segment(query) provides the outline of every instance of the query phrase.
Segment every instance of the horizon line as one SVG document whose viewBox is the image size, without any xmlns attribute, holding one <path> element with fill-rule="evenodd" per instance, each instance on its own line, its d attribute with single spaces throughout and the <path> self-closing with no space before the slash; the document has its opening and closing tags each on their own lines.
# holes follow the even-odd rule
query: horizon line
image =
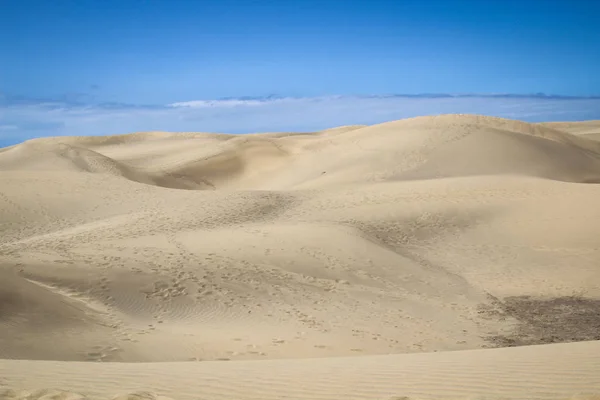
<svg viewBox="0 0 600 400">
<path fill-rule="evenodd" d="M 111 108 L 144 107 L 156 108 L 186 107 L 220 105 L 257 105 L 272 102 L 302 100 L 361 99 L 381 99 L 404 98 L 425 99 L 456 98 L 499 98 L 554 100 L 600 100 L 600 95 L 592 95 L 586 96 L 539 93 L 527 94 L 515 93 L 402 93 L 380 94 L 340 94 L 305 96 L 289 96 L 274 94 L 259 96 L 231 96 L 208 99 L 203 98 L 158 104 L 137 104 L 114 101 L 85 101 L 81 98 L 87 95 L 83 93 L 75 93 L 43 98 L 0 93 L 0 106 L 41 105 L 95 106 Z"/>
</svg>

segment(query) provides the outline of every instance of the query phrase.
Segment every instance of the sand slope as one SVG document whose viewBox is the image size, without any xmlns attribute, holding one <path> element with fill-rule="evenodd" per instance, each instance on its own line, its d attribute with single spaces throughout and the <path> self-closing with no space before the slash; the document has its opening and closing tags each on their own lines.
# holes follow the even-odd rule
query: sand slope
<svg viewBox="0 0 600 400">
<path fill-rule="evenodd" d="M 0 358 L 23 361 L 0 361 L 0 384 L 12 388 L 34 370 L 19 390 L 47 388 L 55 370 L 73 371 L 73 388 L 98 397 L 103 390 L 116 394 L 119 384 L 103 376 L 123 373 L 138 383 L 122 385 L 124 390 L 145 390 L 141 382 L 152 374 L 171 374 L 166 364 L 76 364 L 71 361 L 136 362 L 233 360 L 228 363 L 173 363 L 173 370 L 186 379 L 199 374 L 219 383 L 213 391 L 203 392 L 201 380 L 185 389 L 175 376 L 153 384 L 184 399 L 204 392 L 215 398 L 286 398 L 277 387 L 295 387 L 287 398 L 298 398 L 305 389 L 307 398 L 377 398 L 394 395 L 445 396 L 483 394 L 488 386 L 522 398 L 565 398 L 582 389 L 600 392 L 592 377 L 600 356 L 600 317 L 600 223 L 600 142 L 592 140 L 598 122 L 536 124 L 472 115 L 444 115 L 396 121 L 372 126 L 351 126 L 304 134 L 275 133 L 243 135 L 153 132 L 101 137 L 39 138 L 0 151 Z M 498 354 L 506 371 L 496 383 L 491 374 L 468 378 Z M 450 370 L 470 383 L 451 389 L 436 389 L 430 382 L 443 381 Z M 468 349 L 582 341 L 592 342 L 472 352 Z M 518 358 L 531 359 L 530 378 L 517 381 Z M 373 383 L 379 388 L 370 393 L 347 389 L 349 382 Z M 380 357 L 375 355 L 450 351 L 466 352 Z M 545 360 L 571 355 L 569 363 L 550 365 Z M 412 369 L 412 357 L 421 357 L 425 370 Z M 445 357 L 463 357 L 456 370 Z M 254 374 L 274 376 L 273 381 L 260 381 Z M 563 373 L 576 365 L 580 375 Z M 71 391 L 68 380 L 56 387 Z M 401 376 L 414 376 L 407 380 L 395 387 Z M 432 378 L 418 377 L 430 369 Z M 316 370 L 325 381 L 314 381 Z M 266 388 L 254 387 L 257 378 Z"/>
</svg>

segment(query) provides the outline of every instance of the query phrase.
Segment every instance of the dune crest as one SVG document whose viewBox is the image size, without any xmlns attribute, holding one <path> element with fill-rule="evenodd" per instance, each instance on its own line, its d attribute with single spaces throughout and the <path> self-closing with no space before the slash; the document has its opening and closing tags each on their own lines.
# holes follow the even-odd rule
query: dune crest
<svg viewBox="0 0 600 400">
<path fill-rule="evenodd" d="M 355 184 L 394 179 L 409 179 L 431 177 L 513 174 L 574 182 L 599 182 L 600 143 L 556 129 L 550 124 L 532 124 L 498 118 L 467 115 L 443 115 L 435 117 L 418 117 L 371 126 L 354 126 L 335 128 L 312 134 L 261 134 L 237 135 L 153 132 L 101 137 L 44 138 L 31 140 L 6 151 L 0 157 L 0 170 L 75 171 L 110 174 L 134 181 L 168 188 L 210 190 L 219 189 L 259 189 L 282 190 L 295 188 L 328 187 L 336 183 Z"/>
</svg>

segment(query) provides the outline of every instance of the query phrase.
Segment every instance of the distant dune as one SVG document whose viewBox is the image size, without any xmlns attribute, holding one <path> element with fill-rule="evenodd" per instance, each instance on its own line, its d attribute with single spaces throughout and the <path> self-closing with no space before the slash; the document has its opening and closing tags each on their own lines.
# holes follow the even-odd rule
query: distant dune
<svg viewBox="0 0 600 400">
<path fill-rule="evenodd" d="M 0 150 L 0 399 L 107 399 L 120 394 L 133 400 L 163 396 L 176 399 L 415 399 L 600 399 L 600 378 L 600 121 L 531 124 L 518 121 L 473 115 L 444 115 L 406 119 L 370 126 L 348 126 L 310 133 L 225 134 L 146 132 L 115 136 L 38 138 Z"/>
</svg>

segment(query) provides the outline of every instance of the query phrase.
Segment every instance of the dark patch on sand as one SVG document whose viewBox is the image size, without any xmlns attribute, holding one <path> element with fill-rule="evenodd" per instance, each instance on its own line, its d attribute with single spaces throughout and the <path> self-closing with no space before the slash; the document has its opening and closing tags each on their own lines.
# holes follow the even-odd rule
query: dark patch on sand
<svg viewBox="0 0 600 400">
<path fill-rule="evenodd" d="M 495 347 L 508 347 L 554 343 L 577 342 L 581 341 L 600 340 L 600 299 L 593 299 L 574 296 L 538 299 L 527 296 L 516 296 L 501 300 L 494 298 L 491 305 L 481 306 L 480 313 L 483 317 L 505 319 L 511 318 L 518 322 L 512 331 L 485 337 Z"/>
</svg>

